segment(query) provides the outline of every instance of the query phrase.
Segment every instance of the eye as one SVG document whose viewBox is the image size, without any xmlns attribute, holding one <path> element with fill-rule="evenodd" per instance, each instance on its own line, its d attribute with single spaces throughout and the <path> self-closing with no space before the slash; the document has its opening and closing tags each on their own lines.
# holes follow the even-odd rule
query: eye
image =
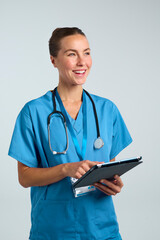
<svg viewBox="0 0 160 240">
<path fill-rule="evenodd" d="M 85 55 L 90 55 L 90 52 L 85 52 Z"/>
<path fill-rule="evenodd" d="M 75 53 L 69 53 L 68 56 L 75 56 Z"/>
</svg>

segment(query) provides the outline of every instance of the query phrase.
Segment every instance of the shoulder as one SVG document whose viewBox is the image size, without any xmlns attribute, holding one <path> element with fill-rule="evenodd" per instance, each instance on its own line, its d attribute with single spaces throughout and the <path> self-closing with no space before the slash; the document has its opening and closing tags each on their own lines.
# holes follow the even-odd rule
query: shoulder
<svg viewBox="0 0 160 240">
<path fill-rule="evenodd" d="M 52 100 L 52 93 L 49 91 L 43 95 L 39 97 L 29 101 L 25 104 L 21 110 L 21 112 L 19 112 L 27 115 L 30 116 L 32 112 L 39 111 L 41 111 L 41 109 L 44 109 L 44 106 L 50 105 L 50 104 Z"/>
<path fill-rule="evenodd" d="M 91 94 L 90 95 L 92 98 L 97 108 L 98 107 L 105 108 L 109 109 L 113 111 L 115 111 L 116 108 L 117 110 L 116 104 L 112 101 L 108 99 L 97 95 Z"/>
</svg>

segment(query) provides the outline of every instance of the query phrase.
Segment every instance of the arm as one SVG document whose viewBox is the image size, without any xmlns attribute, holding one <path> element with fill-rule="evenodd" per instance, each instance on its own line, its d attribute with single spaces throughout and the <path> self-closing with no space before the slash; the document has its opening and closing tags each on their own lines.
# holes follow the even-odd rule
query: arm
<svg viewBox="0 0 160 240">
<path fill-rule="evenodd" d="M 120 193 L 123 186 L 123 183 L 121 179 L 117 174 L 114 178 L 116 180 L 112 181 L 109 181 L 105 179 L 101 179 L 100 183 L 96 183 L 93 185 L 101 191 L 108 195 L 117 195 L 115 194 Z M 109 161 L 111 162 L 115 161 L 115 159 L 114 157 L 112 160 Z"/>
<path fill-rule="evenodd" d="M 70 177 L 79 178 L 84 174 L 93 166 L 97 164 L 103 162 L 93 162 L 88 160 L 84 160 L 84 161 L 62 164 L 53 167 L 47 168 L 32 168 L 25 165 L 20 162 L 18 162 L 18 173 L 19 183 L 25 188 L 33 186 L 43 186 L 51 184 L 59 181 L 68 176 Z"/>
<path fill-rule="evenodd" d="M 114 157 L 111 161 L 110 159 L 110 162 L 114 162 L 115 160 L 115 159 Z"/>
</svg>

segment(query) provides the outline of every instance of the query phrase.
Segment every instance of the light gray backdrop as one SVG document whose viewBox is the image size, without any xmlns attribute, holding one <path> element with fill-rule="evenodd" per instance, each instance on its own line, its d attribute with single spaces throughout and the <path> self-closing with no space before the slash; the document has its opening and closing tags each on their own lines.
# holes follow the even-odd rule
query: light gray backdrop
<svg viewBox="0 0 160 240">
<path fill-rule="evenodd" d="M 1 159 L 0 182 L 0 239 L 6 240 L 11 239 L 21 240 L 28 239 L 30 224 L 30 204 L 29 189 L 24 189 L 18 184 L 17 175 L 17 165 L 15 160 L 7 156 L 8 149 L 16 118 L 20 110 L 26 102 L 43 94 L 57 85 L 58 75 L 50 63 L 48 51 L 48 40 L 52 32 L 56 27 L 69 26 L 79 26 L 87 35 L 92 49 L 93 67 L 85 87 L 88 91 L 110 99 L 117 104 L 126 122 L 134 141 L 130 146 L 119 155 L 117 159 L 142 155 L 145 163 L 123 176 L 124 185 L 123 192 L 114 198 L 115 205 L 122 235 L 124 240 L 144 240 L 159 239 L 160 189 L 159 185 L 160 181 L 159 139 L 160 129 L 160 98 L 159 94 L 160 86 L 160 0 L 83 0 L 79 1 L 73 0 L 51 0 L 38 0 L 30 1 L 18 0 L 12 1 L 0 0 L 0 65 L 1 71 L 0 76 L 1 92 L 0 96 L 1 112 L 0 122 L 1 128 L 0 135 Z"/>
</svg>

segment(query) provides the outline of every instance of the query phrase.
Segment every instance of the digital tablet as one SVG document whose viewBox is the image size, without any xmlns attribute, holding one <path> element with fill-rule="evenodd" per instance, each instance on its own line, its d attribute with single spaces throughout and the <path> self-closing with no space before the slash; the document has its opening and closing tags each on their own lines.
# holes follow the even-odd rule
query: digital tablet
<svg viewBox="0 0 160 240">
<path fill-rule="evenodd" d="M 139 164 L 143 162 L 141 161 L 142 157 L 136 157 L 138 158 L 127 159 L 119 161 L 112 162 L 101 164 L 96 165 L 94 166 L 88 171 L 79 179 L 73 184 L 73 188 L 77 188 L 86 186 L 91 185 L 92 185 L 96 182 L 98 182 L 102 179 L 104 179 L 113 180 L 115 175 L 121 176 L 122 175 L 133 168 L 139 165 Z"/>
</svg>

